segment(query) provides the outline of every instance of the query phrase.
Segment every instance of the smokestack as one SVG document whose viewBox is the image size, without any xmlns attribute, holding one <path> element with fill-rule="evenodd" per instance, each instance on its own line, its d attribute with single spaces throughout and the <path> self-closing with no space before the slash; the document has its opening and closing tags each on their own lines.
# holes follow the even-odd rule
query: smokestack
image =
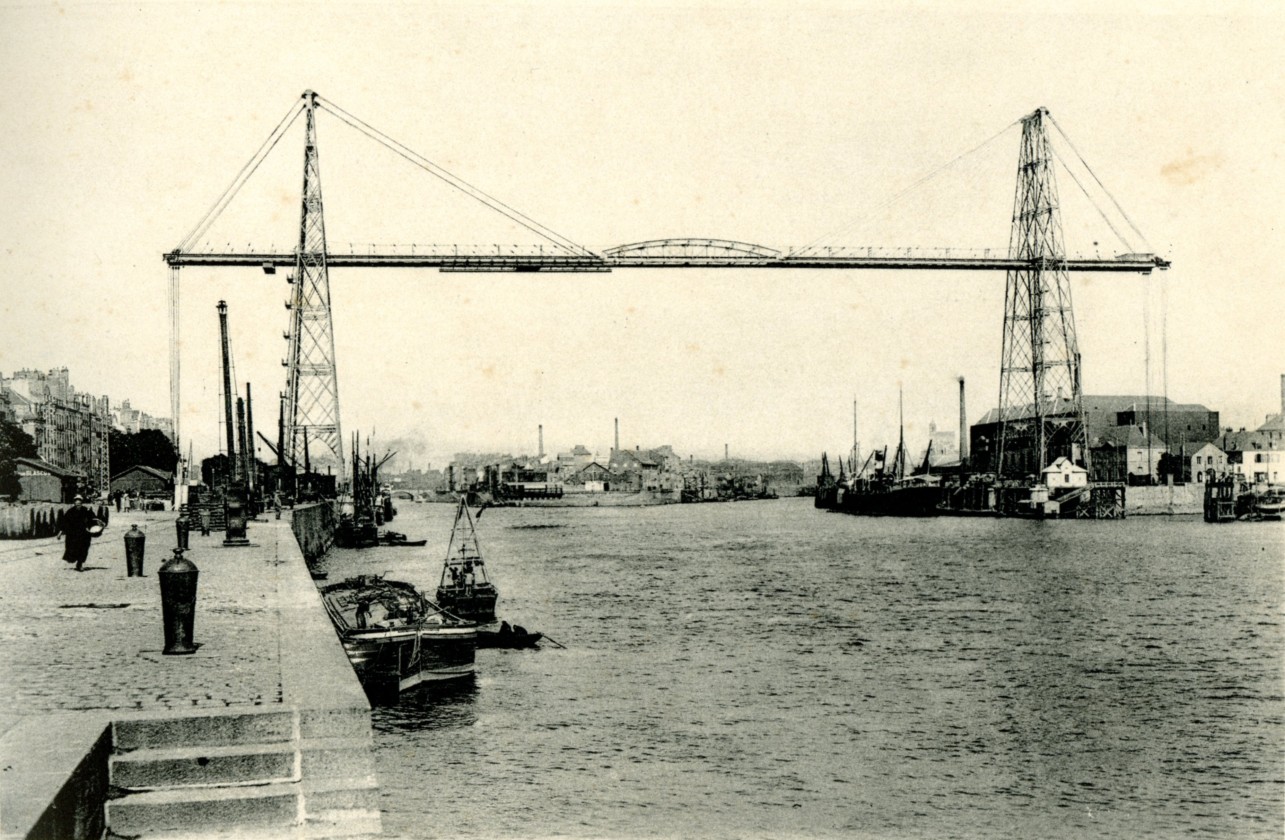
<svg viewBox="0 0 1285 840">
<path fill-rule="evenodd" d="M 619 428 L 619 419 L 615 417 L 615 432 L 613 452 L 619 451 L 620 447 Z"/>
<path fill-rule="evenodd" d="M 965 402 L 965 378 L 961 375 L 958 379 L 959 383 L 959 452 L 961 467 L 965 466 L 968 458 L 969 451 L 968 429 Z"/>
<path fill-rule="evenodd" d="M 538 457 L 542 459 L 544 456 L 543 427 L 541 423 L 538 427 L 539 444 L 538 442 Z"/>
<path fill-rule="evenodd" d="M 729 444 L 725 443 L 725 450 L 724 461 L 729 460 Z"/>
</svg>

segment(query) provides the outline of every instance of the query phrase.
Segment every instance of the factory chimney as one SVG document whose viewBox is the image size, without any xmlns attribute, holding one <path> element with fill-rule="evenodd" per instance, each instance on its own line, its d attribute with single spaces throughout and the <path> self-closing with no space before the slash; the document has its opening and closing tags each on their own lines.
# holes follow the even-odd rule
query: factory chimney
<svg viewBox="0 0 1285 840">
<path fill-rule="evenodd" d="M 615 429 L 613 453 L 619 451 L 620 447 L 619 428 L 619 419 L 615 417 L 614 425 L 615 423 Z"/>
<path fill-rule="evenodd" d="M 969 443 L 968 436 L 968 429 L 965 404 L 965 378 L 961 375 L 958 379 L 959 383 L 959 452 L 961 469 L 965 467 L 969 455 L 968 448 Z"/>
<path fill-rule="evenodd" d="M 543 426 L 539 423 L 538 430 L 538 458 L 543 459 L 544 455 Z"/>
</svg>

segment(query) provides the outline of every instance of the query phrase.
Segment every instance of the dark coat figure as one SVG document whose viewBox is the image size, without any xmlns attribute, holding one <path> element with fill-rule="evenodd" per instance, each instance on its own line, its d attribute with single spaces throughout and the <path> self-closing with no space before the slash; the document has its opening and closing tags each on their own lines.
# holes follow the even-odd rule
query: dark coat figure
<svg viewBox="0 0 1285 840">
<path fill-rule="evenodd" d="M 76 571 L 83 571 L 83 565 L 86 559 L 92 537 L 89 530 L 96 520 L 91 511 L 83 505 L 80 497 L 76 497 L 73 507 L 66 511 L 62 523 L 62 531 L 65 535 L 65 548 L 63 559 L 68 562 L 74 562 Z"/>
</svg>

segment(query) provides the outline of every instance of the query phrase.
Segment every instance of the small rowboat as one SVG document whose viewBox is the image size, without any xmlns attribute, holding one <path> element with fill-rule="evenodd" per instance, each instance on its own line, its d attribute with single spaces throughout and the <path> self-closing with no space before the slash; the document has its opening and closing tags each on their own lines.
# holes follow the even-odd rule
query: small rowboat
<svg viewBox="0 0 1285 840">
<path fill-rule="evenodd" d="M 389 546 L 420 547 L 426 545 L 427 539 L 414 540 L 410 540 L 403 534 L 393 531 L 385 531 L 379 535 L 379 541 L 381 545 Z"/>
<path fill-rule="evenodd" d="M 535 648 L 544 634 L 537 632 L 530 632 L 519 626 L 511 627 L 506 621 L 501 623 L 498 630 L 484 630 L 479 628 L 477 638 L 477 647 L 482 648 L 505 648 L 510 649 Z"/>
</svg>

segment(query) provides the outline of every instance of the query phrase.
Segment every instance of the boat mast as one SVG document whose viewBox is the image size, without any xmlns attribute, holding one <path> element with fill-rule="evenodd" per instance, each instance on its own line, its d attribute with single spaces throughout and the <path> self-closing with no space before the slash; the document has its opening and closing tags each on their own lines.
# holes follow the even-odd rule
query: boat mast
<svg viewBox="0 0 1285 840">
<path fill-rule="evenodd" d="M 905 464 L 906 460 L 904 440 L 904 413 L 903 388 L 899 383 L 899 442 L 894 464 L 894 475 L 897 480 L 905 478 Z"/>
<path fill-rule="evenodd" d="M 854 394 L 853 405 L 853 442 L 852 453 L 850 463 L 850 471 L 856 478 L 859 460 L 858 427 L 857 422 L 857 401 Z"/>
</svg>

